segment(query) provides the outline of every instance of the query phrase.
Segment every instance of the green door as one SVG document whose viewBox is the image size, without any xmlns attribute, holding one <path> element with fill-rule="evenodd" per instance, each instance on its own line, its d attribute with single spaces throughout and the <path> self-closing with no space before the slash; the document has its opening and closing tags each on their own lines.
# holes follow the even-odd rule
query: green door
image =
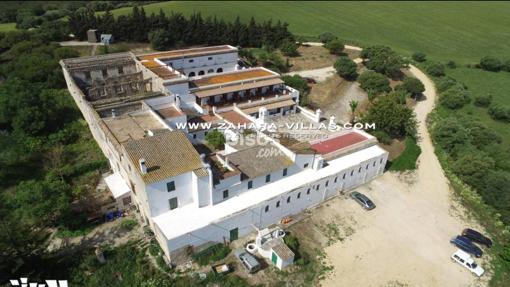
<svg viewBox="0 0 510 287">
<path fill-rule="evenodd" d="M 271 260 L 274 265 L 278 264 L 277 263 L 277 256 L 275 252 L 273 252 L 272 255 Z"/>
<path fill-rule="evenodd" d="M 231 229 L 230 232 L 230 241 L 233 241 L 238 239 L 238 228 L 234 228 L 236 229 Z"/>
</svg>

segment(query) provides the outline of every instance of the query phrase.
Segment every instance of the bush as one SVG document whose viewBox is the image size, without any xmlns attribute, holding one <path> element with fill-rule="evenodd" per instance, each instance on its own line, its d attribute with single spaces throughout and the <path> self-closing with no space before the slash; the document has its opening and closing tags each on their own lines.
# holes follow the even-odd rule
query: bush
<svg viewBox="0 0 510 287">
<path fill-rule="evenodd" d="M 416 169 L 416 163 L 417 159 L 421 153 L 421 148 L 417 145 L 415 140 L 411 137 L 406 137 L 405 142 L 406 146 L 403 152 L 396 158 L 392 161 L 389 169 L 392 170 L 397 171 L 412 170 Z"/>
<path fill-rule="evenodd" d="M 159 51 L 167 50 L 172 46 L 174 45 L 175 41 L 175 40 L 172 35 L 168 30 L 160 29 L 149 33 L 149 38 L 151 45 L 154 50 Z"/>
<path fill-rule="evenodd" d="M 510 108 L 508 107 L 495 104 L 494 104 L 489 107 L 488 112 L 491 117 L 495 120 L 510 122 Z"/>
<path fill-rule="evenodd" d="M 162 253 L 162 251 L 160 247 L 157 243 L 151 243 L 149 246 L 148 250 L 150 255 L 155 256 L 156 256 Z"/>
<path fill-rule="evenodd" d="M 159 267 L 163 270 L 167 272 L 171 271 L 170 270 L 170 268 L 164 259 L 162 255 L 160 255 L 156 257 L 156 262 Z"/>
<path fill-rule="evenodd" d="M 206 141 L 216 149 L 218 149 L 222 147 L 225 143 L 225 137 L 222 133 L 217 130 L 213 130 L 213 131 L 208 132 L 206 136 L 205 137 Z"/>
<path fill-rule="evenodd" d="M 339 40 L 338 39 L 334 39 L 329 42 L 328 42 L 323 46 L 327 49 L 328 49 L 331 54 L 339 55 L 343 52 L 344 48 L 344 44 Z"/>
<path fill-rule="evenodd" d="M 361 88 L 368 92 L 370 98 L 373 98 L 378 95 L 382 93 L 386 93 L 391 91 L 390 83 L 386 76 L 382 74 L 372 71 L 366 71 L 360 75 L 358 80 L 360 84 Z"/>
<path fill-rule="evenodd" d="M 426 54 L 425 54 L 422 52 L 416 52 L 412 54 L 412 59 L 417 62 L 425 62 L 426 60 Z"/>
<path fill-rule="evenodd" d="M 204 266 L 212 262 L 214 262 L 222 259 L 226 257 L 231 251 L 231 249 L 227 246 L 220 243 L 213 245 L 199 252 L 192 255 L 193 260 L 195 260 L 199 265 Z"/>
<path fill-rule="evenodd" d="M 357 76 L 357 64 L 347 56 L 342 56 L 335 62 L 334 66 L 338 75 L 346 79 L 351 80 L 356 78 Z"/>
<path fill-rule="evenodd" d="M 298 50 L 297 52 L 298 46 L 294 41 L 287 40 L 285 41 L 284 41 L 280 47 L 281 53 L 282 51 L 283 55 L 292 57 L 297 56 L 299 55 Z"/>
<path fill-rule="evenodd" d="M 121 227 L 122 228 L 129 231 L 136 227 L 138 224 L 138 222 L 136 220 L 132 219 L 123 219 L 120 225 Z"/>
<path fill-rule="evenodd" d="M 375 46 L 368 47 L 362 50 L 360 57 L 365 60 L 364 63 L 366 67 L 379 73 L 385 74 L 389 77 L 395 77 L 400 75 L 400 70 L 406 63 L 406 61 L 390 48 L 386 46 L 375 45 Z M 368 59 L 370 61 L 365 61 Z"/>
<path fill-rule="evenodd" d="M 427 73 L 435 77 L 440 77 L 445 75 L 444 69 L 445 69 L 443 64 L 439 63 L 432 63 L 428 65 L 427 64 L 426 71 Z"/>
<path fill-rule="evenodd" d="M 487 107 L 491 104 L 492 100 L 492 95 L 488 95 L 484 96 L 477 96 L 474 101 L 474 103 L 476 106 L 483 107 Z"/>
<path fill-rule="evenodd" d="M 451 60 L 447 62 L 446 66 L 451 69 L 455 69 L 457 66 L 456 62 L 455 62 Z"/>
<path fill-rule="evenodd" d="M 436 87 L 438 92 L 440 93 L 445 91 L 453 86 L 457 85 L 461 85 L 453 78 L 449 77 L 442 77 L 436 81 Z"/>
<path fill-rule="evenodd" d="M 417 96 L 424 92 L 425 88 L 422 82 L 416 78 L 408 77 L 406 77 L 403 82 L 403 89 L 407 92 L 413 96 Z"/>
<path fill-rule="evenodd" d="M 488 56 L 486 56 L 481 59 L 479 64 L 480 68 L 487 71 L 491 71 L 496 72 L 500 70 L 501 68 L 501 61 L 498 59 L 494 57 Z"/>
<path fill-rule="evenodd" d="M 282 78 L 285 84 L 286 85 L 291 87 L 299 91 L 300 95 L 300 105 L 305 106 L 309 105 L 308 101 L 308 97 L 307 96 L 310 90 L 310 88 L 307 83 L 305 79 L 298 75 L 284 75 Z"/>
<path fill-rule="evenodd" d="M 501 69 L 501 70 L 505 71 L 510 72 L 510 59 L 508 60 L 507 60 L 502 64 Z"/>
<path fill-rule="evenodd" d="M 444 150 L 450 155 L 455 155 L 457 151 L 463 149 L 470 144 L 472 138 L 470 133 L 468 129 L 462 125 L 458 119 L 454 117 L 449 117 L 441 121 L 438 121 L 432 133 L 435 142 Z"/>
<path fill-rule="evenodd" d="M 392 138 L 385 132 L 381 130 L 375 130 L 369 133 L 376 137 L 379 142 L 384 144 L 386 145 L 390 145 L 392 142 Z"/>
<path fill-rule="evenodd" d="M 326 32 L 319 35 L 319 40 L 324 44 L 332 41 L 333 40 L 337 39 L 337 37 L 333 35 L 333 34 L 329 32 Z"/>
<path fill-rule="evenodd" d="M 457 85 L 452 87 L 440 94 L 440 103 L 444 106 L 450 109 L 458 109 L 462 107 L 466 104 L 469 103 L 470 99 L 467 90 L 466 90 L 462 87 Z"/>
</svg>

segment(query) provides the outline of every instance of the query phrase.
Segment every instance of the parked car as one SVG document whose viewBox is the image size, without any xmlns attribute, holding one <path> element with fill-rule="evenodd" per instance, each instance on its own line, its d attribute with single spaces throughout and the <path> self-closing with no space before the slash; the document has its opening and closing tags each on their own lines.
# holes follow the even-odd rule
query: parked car
<svg viewBox="0 0 510 287">
<path fill-rule="evenodd" d="M 353 192 L 350 194 L 351 198 L 352 198 L 361 205 L 364 209 L 369 210 L 374 209 L 376 206 L 368 197 L 361 193 L 357 192 Z"/>
<path fill-rule="evenodd" d="M 472 241 L 477 243 L 482 244 L 490 248 L 492 246 L 492 242 L 490 239 L 479 232 L 469 228 L 467 228 L 462 231 L 462 235 L 468 238 Z"/>
<path fill-rule="evenodd" d="M 464 251 L 474 255 L 477 257 L 481 257 L 483 254 L 482 250 L 474 244 L 473 244 L 469 238 L 459 235 L 450 240 L 450 244 L 451 243 L 456 246 L 460 249 Z"/>
<path fill-rule="evenodd" d="M 257 271 L 261 268 L 261 265 L 255 257 L 243 249 L 239 249 L 235 251 L 236 258 L 237 257 L 238 258 L 242 265 L 246 268 L 249 273 L 253 273 Z"/>
<path fill-rule="evenodd" d="M 469 254 L 461 250 L 457 250 L 451 257 L 453 261 L 455 261 L 469 270 L 479 277 L 484 273 L 484 269 L 477 264 L 472 258 Z"/>
<path fill-rule="evenodd" d="M 304 78 L 308 84 L 315 84 L 317 83 L 315 79 L 308 77 L 304 77 Z"/>
</svg>

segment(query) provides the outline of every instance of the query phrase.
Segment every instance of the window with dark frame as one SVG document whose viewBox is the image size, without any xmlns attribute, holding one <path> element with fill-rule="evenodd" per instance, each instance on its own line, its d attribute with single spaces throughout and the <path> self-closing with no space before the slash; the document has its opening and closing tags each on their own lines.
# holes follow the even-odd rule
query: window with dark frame
<svg viewBox="0 0 510 287">
<path fill-rule="evenodd" d="M 287 203 L 290 203 L 291 199 L 291 198 L 289 195 L 287 198 Z"/>
<path fill-rule="evenodd" d="M 304 168 L 306 168 L 310 165 L 307 163 L 306 163 L 304 164 Z"/>
<path fill-rule="evenodd" d="M 271 175 L 269 174 L 267 175 L 266 176 L 265 181 L 266 183 L 270 182 L 271 178 Z"/>
<path fill-rule="evenodd" d="M 279 208 L 280 206 L 280 201 L 277 201 L 276 204 L 276 208 Z"/>
<path fill-rule="evenodd" d="M 167 184 L 167 192 L 170 192 L 175 190 L 176 189 L 175 186 L 175 182 L 173 181 L 169 182 Z"/>
<path fill-rule="evenodd" d="M 177 197 L 172 197 L 174 198 L 169 199 L 169 202 L 170 210 L 176 209 L 178 206 L 178 201 Z"/>
<path fill-rule="evenodd" d="M 253 186 L 253 181 L 249 180 L 251 181 L 248 181 L 248 189 L 251 189 Z"/>
<path fill-rule="evenodd" d="M 265 210 L 266 214 L 269 210 L 269 206 L 267 205 L 266 205 Z"/>
<path fill-rule="evenodd" d="M 312 189 L 308 188 L 306 194 L 309 195 L 310 194 L 310 190 Z"/>
<path fill-rule="evenodd" d="M 297 195 L 298 200 L 301 196 L 301 192 L 300 191 Z"/>
<path fill-rule="evenodd" d="M 287 174 L 287 168 L 284 168 L 283 171 L 283 176 L 286 176 Z"/>
<path fill-rule="evenodd" d="M 223 191 L 223 199 L 228 198 L 229 194 L 229 193 L 228 189 L 227 189 Z"/>
</svg>

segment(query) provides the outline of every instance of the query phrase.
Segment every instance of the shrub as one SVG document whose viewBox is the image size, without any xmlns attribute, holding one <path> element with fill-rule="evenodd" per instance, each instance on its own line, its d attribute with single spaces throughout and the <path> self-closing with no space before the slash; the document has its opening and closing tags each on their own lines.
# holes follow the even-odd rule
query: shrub
<svg viewBox="0 0 510 287">
<path fill-rule="evenodd" d="M 456 151 L 463 149 L 470 144 L 471 140 L 471 136 L 469 130 L 461 124 L 461 123 L 457 118 L 453 117 L 449 117 L 441 121 L 438 121 L 433 131 L 432 135 L 436 143 L 444 150 L 449 154 L 452 155 L 456 153 Z"/>
<path fill-rule="evenodd" d="M 205 137 L 206 141 L 216 149 L 218 149 L 222 147 L 225 143 L 225 137 L 222 133 L 217 130 L 213 130 L 213 131 L 208 132 L 206 136 Z"/>
<path fill-rule="evenodd" d="M 298 45 L 293 41 L 288 40 L 284 41 L 280 47 L 281 53 L 282 51 L 283 55 L 292 57 L 297 56 L 299 55 L 298 50 Z"/>
<path fill-rule="evenodd" d="M 160 254 L 161 253 L 161 249 L 157 243 L 151 243 L 149 246 L 148 251 L 149 249 L 149 254 L 153 256 L 156 256 Z"/>
<path fill-rule="evenodd" d="M 447 62 L 446 66 L 451 69 L 455 69 L 457 66 L 456 62 L 455 62 L 451 60 Z"/>
<path fill-rule="evenodd" d="M 403 89 L 407 92 L 413 96 L 415 96 L 419 95 L 425 91 L 425 88 L 422 82 L 416 78 L 408 77 L 406 77 L 403 82 Z"/>
<path fill-rule="evenodd" d="M 505 71 L 510 72 L 510 59 L 508 60 L 506 60 L 501 66 L 501 70 Z"/>
<path fill-rule="evenodd" d="M 440 93 L 445 91 L 453 86 L 457 85 L 461 85 L 453 78 L 449 77 L 442 77 L 435 82 L 437 83 L 436 85 L 437 91 Z"/>
<path fill-rule="evenodd" d="M 203 266 L 216 261 L 220 260 L 224 258 L 230 253 L 231 249 L 227 246 L 220 243 L 213 245 L 199 252 L 192 255 L 193 260 L 195 260 L 199 265 Z"/>
<path fill-rule="evenodd" d="M 435 77 L 440 77 L 445 75 L 444 69 L 445 69 L 443 64 L 439 63 L 430 63 L 426 68 L 426 72 Z"/>
<path fill-rule="evenodd" d="M 339 40 L 337 39 L 333 39 L 325 44 L 324 47 L 329 50 L 330 53 L 332 54 L 339 55 L 343 52 L 344 48 L 344 44 Z"/>
<path fill-rule="evenodd" d="M 334 66 L 338 75 L 344 78 L 349 80 L 354 79 L 357 77 L 357 64 L 347 56 L 342 56 L 335 62 Z"/>
<path fill-rule="evenodd" d="M 492 100 L 492 95 L 488 95 L 484 96 L 477 96 L 474 101 L 474 103 L 476 106 L 483 107 L 487 107 L 491 104 Z"/>
<path fill-rule="evenodd" d="M 392 138 L 385 132 L 381 130 L 375 130 L 371 132 L 372 135 L 376 137 L 379 142 L 384 144 L 389 145 L 392 143 Z"/>
<path fill-rule="evenodd" d="M 175 40 L 172 35 L 173 34 L 168 31 L 163 29 L 160 29 L 149 33 L 149 38 L 151 45 L 154 50 L 160 51 L 169 49 L 175 42 Z"/>
<path fill-rule="evenodd" d="M 162 255 L 160 255 L 156 257 L 156 264 L 163 270 L 167 272 L 170 271 L 170 267 L 168 265 L 165 261 Z"/>
<path fill-rule="evenodd" d="M 123 219 L 120 225 L 121 227 L 122 228 L 129 231 L 136 227 L 138 224 L 138 222 L 136 220 L 127 218 L 129 219 Z"/>
<path fill-rule="evenodd" d="M 501 68 L 501 61 L 498 59 L 494 57 L 488 56 L 486 56 L 481 59 L 479 64 L 480 68 L 487 71 L 491 71 L 496 72 L 500 70 Z"/>
<path fill-rule="evenodd" d="M 394 77 L 400 75 L 400 70 L 406 63 L 404 59 L 390 48 L 386 46 L 377 45 L 375 46 L 368 47 L 362 50 L 360 57 L 365 60 L 367 59 L 370 61 L 364 61 L 365 66 L 370 69 L 375 71 L 386 75 L 390 77 Z"/>
<path fill-rule="evenodd" d="M 422 52 L 416 52 L 412 54 L 412 59 L 417 62 L 425 62 L 426 60 L 426 54 L 425 54 Z"/>
<path fill-rule="evenodd" d="M 333 34 L 329 32 L 326 32 L 319 35 L 319 40 L 324 44 L 332 41 L 333 40 L 337 39 L 337 37 L 333 35 Z"/>
<path fill-rule="evenodd" d="M 361 88 L 363 88 L 370 95 L 368 96 L 372 98 L 382 93 L 386 93 L 391 91 L 390 83 L 386 76 L 382 74 L 372 71 L 368 71 L 361 74 L 358 80 L 360 84 Z"/>
<path fill-rule="evenodd" d="M 300 95 L 300 103 L 303 107 L 308 105 L 308 98 L 307 96 L 310 90 L 310 88 L 307 83 L 305 79 L 298 75 L 284 75 L 282 78 L 285 84 L 286 85 L 291 87 L 299 91 Z"/>
<path fill-rule="evenodd" d="M 469 98 L 467 90 L 466 90 L 462 87 L 457 85 L 452 87 L 440 94 L 440 103 L 444 106 L 451 109 L 458 109 L 462 107 L 466 104 L 469 103 Z"/>
<path fill-rule="evenodd" d="M 495 104 L 494 104 L 489 107 L 488 112 L 491 117 L 495 120 L 510 122 L 510 108 L 508 107 Z"/>
<path fill-rule="evenodd" d="M 299 243 L 298 239 L 294 236 L 289 234 L 284 237 L 284 241 L 285 243 L 292 251 L 297 252 L 299 249 L 300 244 Z"/>
</svg>

